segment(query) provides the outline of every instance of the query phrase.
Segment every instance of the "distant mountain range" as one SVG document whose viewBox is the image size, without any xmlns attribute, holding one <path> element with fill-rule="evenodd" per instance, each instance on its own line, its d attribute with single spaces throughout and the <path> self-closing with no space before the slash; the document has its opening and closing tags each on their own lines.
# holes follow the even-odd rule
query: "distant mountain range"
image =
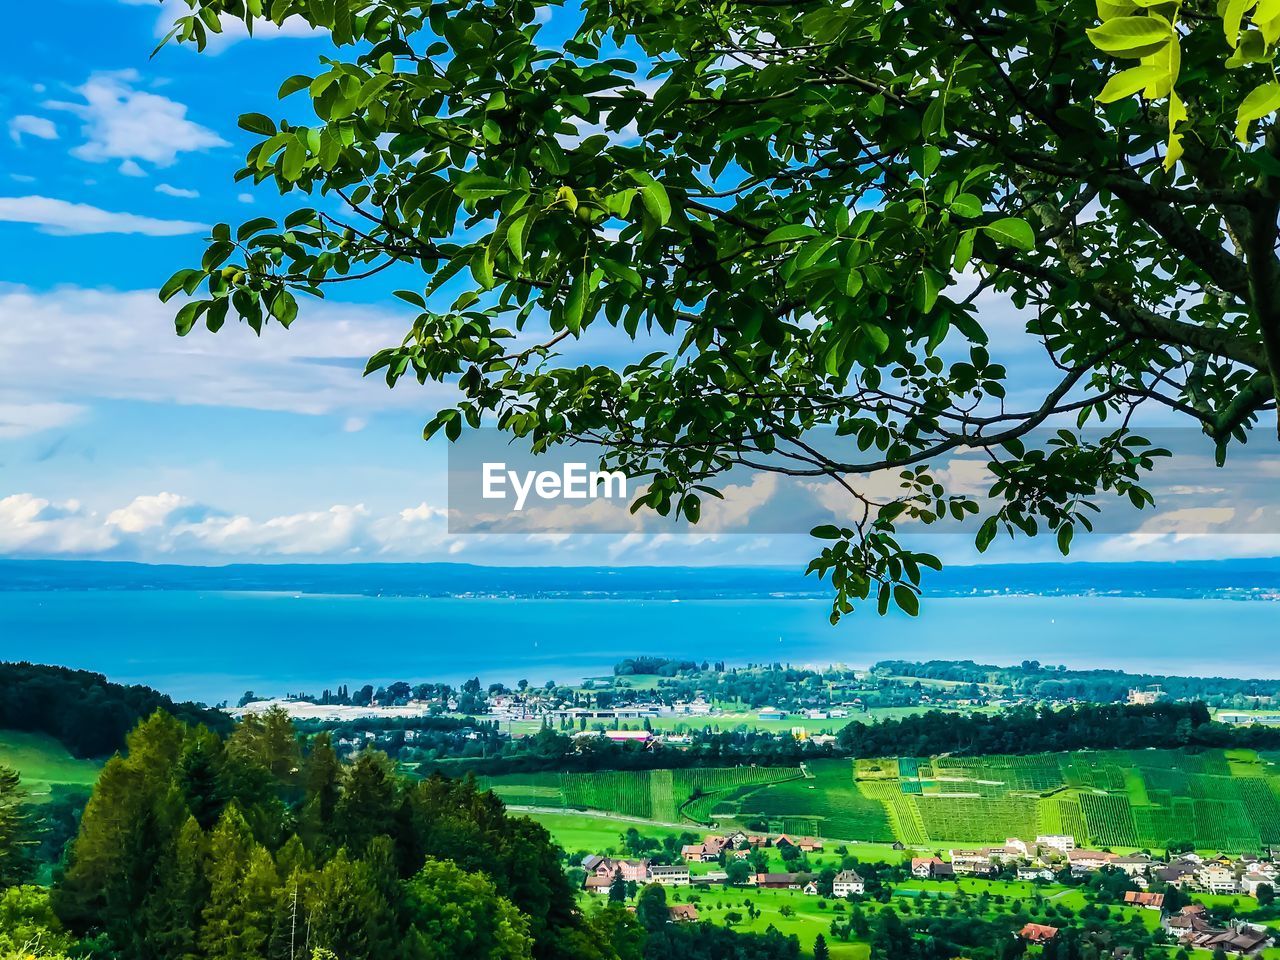
<svg viewBox="0 0 1280 960">
<path fill-rule="evenodd" d="M 0 560 L 0 591 L 91 590 L 237 591 L 440 597 L 480 596 L 586 598 L 737 599 L 829 596 L 829 585 L 789 567 L 491 567 L 445 563 L 409 564 L 236 564 L 221 566 L 156 565 L 125 562 L 37 560 Z M 1280 558 L 1157 563 L 1061 563 L 954 566 L 928 577 L 925 588 L 932 597 L 1011 595 L 1253 599 L 1280 600 Z"/>
</svg>

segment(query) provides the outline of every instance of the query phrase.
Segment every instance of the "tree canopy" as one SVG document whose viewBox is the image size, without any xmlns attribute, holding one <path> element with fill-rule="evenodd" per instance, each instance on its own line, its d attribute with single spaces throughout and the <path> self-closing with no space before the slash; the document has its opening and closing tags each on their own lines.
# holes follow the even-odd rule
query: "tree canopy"
<svg viewBox="0 0 1280 960">
<path fill-rule="evenodd" d="M 544 1 L 194 0 L 174 34 L 199 46 L 230 17 L 252 25 L 298 17 L 329 33 L 334 50 L 313 75 L 285 78 L 279 90 L 294 121 L 247 113 L 239 124 L 258 137 L 239 176 L 299 197 L 288 218 L 216 226 L 201 265 L 174 274 L 161 296 L 189 295 L 176 316 L 180 334 L 237 316 L 255 328 L 296 319 L 298 298 L 391 270 L 408 279 L 398 296 L 419 311 L 404 341 L 374 355 L 367 372 L 457 385 L 458 399 L 426 424 L 452 438 L 487 421 L 541 449 L 576 440 L 597 444 L 603 463 L 648 481 L 641 505 L 694 520 L 727 471 L 744 467 L 839 483 L 848 493 L 848 517 L 813 531 L 826 544 L 809 569 L 833 581 L 836 617 L 862 597 L 916 612 L 922 568 L 938 562 L 901 545 L 902 523 L 981 515 L 976 541 L 983 550 L 997 534 L 1054 533 L 1063 552 L 1105 501 L 1153 502 L 1144 480 L 1165 452 L 1133 430 L 1143 407 L 1174 413 L 1212 438 L 1220 460 L 1275 408 L 1280 389 L 1280 265 L 1275 254 L 1280 191 L 1280 143 L 1271 126 L 1280 91 L 1271 74 L 1279 22 L 1275 0 L 1230 3 L 1040 0 L 884 4 L 876 0 L 588 0 L 571 10 Z M 1017 383 L 981 304 L 1004 296 L 1045 355 L 1050 383 Z M 938 481 L 939 459 L 963 450 L 982 453 L 995 482 L 981 499 Z M 575 338 L 586 352 L 621 335 L 638 342 L 633 363 L 574 362 L 560 351 Z M 896 475 L 897 490 L 872 496 L 858 479 L 877 470 Z M 568 39 L 543 39 L 548 12 L 570 26 Z"/>
</svg>

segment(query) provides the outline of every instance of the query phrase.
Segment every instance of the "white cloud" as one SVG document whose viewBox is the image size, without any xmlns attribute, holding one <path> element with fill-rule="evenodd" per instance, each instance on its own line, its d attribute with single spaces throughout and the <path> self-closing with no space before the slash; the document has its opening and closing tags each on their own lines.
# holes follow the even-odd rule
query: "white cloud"
<svg viewBox="0 0 1280 960">
<path fill-rule="evenodd" d="M 194 199 L 200 196 L 199 192 L 193 189 L 182 188 L 173 186 L 167 183 L 160 183 L 155 188 L 156 192 L 177 198 Z"/>
<path fill-rule="evenodd" d="M 280 26 L 265 20 L 255 23 L 252 38 L 257 40 L 287 38 L 306 38 L 324 35 L 322 31 L 318 31 L 297 15 L 288 17 Z M 250 38 L 242 20 L 224 15 L 221 19 L 222 33 L 209 34 L 206 53 L 216 54 L 236 43 Z M 176 20 L 191 13 L 191 9 L 184 0 L 162 0 L 159 13 L 153 29 L 157 38 L 164 38 L 173 27 Z M 156 0 L 120 0 L 126 5 L 156 8 Z"/>
<path fill-rule="evenodd" d="M 229 145 L 211 130 L 186 118 L 187 106 L 165 97 L 134 88 L 140 77 L 136 70 L 94 73 L 76 91 L 85 102 L 46 101 L 47 108 L 67 111 L 81 118 L 84 142 L 70 151 L 75 157 L 91 162 L 121 161 L 121 172 L 131 176 L 143 173 L 136 161 L 143 160 L 160 167 L 170 167 L 181 153 L 205 150 Z"/>
<path fill-rule="evenodd" d="M 343 432 L 353 433 L 361 431 L 366 427 L 368 422 L 366 418 L 354 416 L 346 418 L 343 424 Z"/>
<path fill-rule="evenodd" d="M 254 198 L 252 194 L 245 192 L 237 194 L 237 200 L 242 203 L 246 204 L 250 204 L 254 203 Z"/>
<path fill-rule="evenodd" d="M 1236 518 L 1236 509 L 1232 507 L 1193 507 L 1160 513 L 1144 521 L 1134 533 L 1135 537 L 1162 535 L 1173 535 L 1177 537 L 1206 534 L 1221 531 Z"/>
<path fill-rule="evenodd" d="M 30 115 L 17 115 L 10 120 L 8 127 L 10 136 L 15 143 L 21 143 L 23 135 L 46 140 L 56 140 L 58 136 L 57 128 L 53 122 L 47 118 Z"/>
<path fill-rule="evenodd" d="M 451 387 L 407 383 L 391 391 L 380 377 L 362 378 L 363 363 L 377 350 L 400 341 L 410 322 L 407 315 L 369 307 L 308 300 L 289 332 L 271 323 L 258 338 L 247 326 L 232 319 L 216 336 L 199 327 L 184 339 L 173 333 L 177 303 L 161 304 L 152 290 L 125 292 L 63 288 L 42 292 L 0 283 L 0 370 L 5 371 L 3 401 L 80 404 L 92 399 L 126 400 L 338 416 L 338 426 L 381 410 L 421 411 L 444 399 Z"/>
<path fill-rule="evenodd" d="M 105 519 L 73 499 L 58 504 L 25 492 L 0 498 L 0 554 L 136 556 L 196 561 L 236 556 L 264 558 L 281 557 L 346 558 L 358 556 L 387 556 L 421 558 L 446 552 L 450 538 L 445 531 L 445 510 L 425 504 L 377 517 L 362 504 L 336 506 L 258 519 L 244 514 L 222 514 L 173 492 L 139 495 L 126 505 L 106 513 Z"/>
<path fill-rule="evenodd" d="M 74 500 L 58 504 L 26 493 L 21 493 L 0 498 L 0 552 L 8 554 L 32 554 L 45 555 L 102 553 L 114 547 L 118 542 L 111 530 Z"/>
<path fill-rule="evenodd" d="M 447 511 L 441 508 L 431 506 L 424 501 L 416 507 L 404 509 L 398 515 L 401 521 L 405 523 L 411 523 L 423 521 L 443 520 L 447 519 Z"/>
<path fill-rule="evenodd" d="M 54 402 L 29 402 L 11 403 L 0 401 L 0 439 L 10 439 L 33 434 L 67 425 L 83 414 L 85 408 L 77 404 Z"/>
<path fill-rule="evenodd" d="M 139 178 L 146 177 L 147 173 L 136 161 L 129 159 L 120 164 L 118 171 L 121 175 L 130 177 Z"/>
<path fill-rule="evenodd" d="M 129 213 L 108 211 L 88 204 L 76 203 L 48 197 L 30 195 L 21 197 L 0 197 L 0 221 L 34 224 L 43 232 L 58 235 L 76 235 L 118 233 L 163 237 L 196 233 L 208 229 L 206 225 L 190 221 L 158 219 Z"/>
<path fill-rule="evenodd" d="M 259 522 L 245 516 L 211 517 L 195 523 L 177 525 L 169 532 L 175 548 L 201 548 L 218 553 L 241 556 L 341 555 L 358 551 L 358 535 L 368 520 L 369 512 L 361 503 L 353 506 L 336 505 L 324 511 L 314 511 L 275 517 Z"/>
<path fill-rule="evenodd" d="M 126 533 L 140 533 L 158 527 L 164 523 L 175 510 L 190 503 L 186 498 L 172 493 L 163 492 L 155 495 L 144 495 L 136 497 L 128 506 L 115 510 L 108 514 L 106 521 L 107 525 L 116 527 Z"/>
</svg>

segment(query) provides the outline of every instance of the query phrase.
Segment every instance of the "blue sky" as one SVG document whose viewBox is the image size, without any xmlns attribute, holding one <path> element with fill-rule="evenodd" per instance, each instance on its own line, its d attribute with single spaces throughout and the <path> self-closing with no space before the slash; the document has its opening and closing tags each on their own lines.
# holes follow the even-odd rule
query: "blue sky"
<svg viewBox="0 0 1280 960">
<path fill-rule="evenodd" d="M 172 333 L 172 305 L 160 305 L 153 293 L 173 271 L 198 259 L 209 224 L 283 211 L 280 199 L 232 180 L 251 137 L 235 127 L 238 113 L 282 113 L 274 94 L 283 77 L 312 71 L 325 41 L 294 29 L 220 38 L 203 54 L 172 45 L 150 56 L 175 8 L 169 3 L 110 0 L 49 0 L 18 7 L 0 48 L 0 287 L 0 555 L 122 558 L 183 562 L 290 559 L 463 559 L 475 562 L 802 562 L 813 550 L 807 538 L 752 535 L 683 537 L 449 537 L 441 519 L 446 500 L 443 448 L 420 440 L 421 426 L 441 388 L 397 388 L 359 377 L 365 357 L 400 338 L 409 321 L 383 283 L 344 290 L 345 301 L 308 305 L 290 333 L 271 326 L 259 341 L 243 328 L 179 339 Z M 1191 537 L 1156 531 L 1081 544 L 1079 558 L 1280 554 L 1280 539 L 1241 536 L 1240 515 L 1231 535 Z M 1008 337 L 1004 360 L 1036 386 L 1034 345 L 1015 341 L 1022 322 L 1008 303 L 991 302 L 989 320 Z M 1172 508 L 1227 509 L 1229 489 L 1203 486 L 1172 495 Z M 1055 554 L 1047 543 L 996 548 L 987 559 L 1049 559 Z M 958 563 L 977 560 L 965 537 L 940 540 L 939 551 Z"/>
</svg>

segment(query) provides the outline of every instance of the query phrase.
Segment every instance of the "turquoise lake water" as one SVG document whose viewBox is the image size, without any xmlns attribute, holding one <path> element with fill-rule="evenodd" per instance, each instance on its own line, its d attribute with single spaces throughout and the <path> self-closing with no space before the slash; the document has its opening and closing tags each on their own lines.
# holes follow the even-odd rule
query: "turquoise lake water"
<svg viewBox="0 0 1280 960">
<path fill-rule="evenodd" d="M 117 681 L 146 683 L 178 696 L 214 701 L 237 698 L 247 689 L 270 694 L 398 679 L 458 681 L 477 674 L 484 681 L 567 681 L 608 672 L 614 662 L 629 655 L 652 654 L 710 661 L 869 665 L 882 658 L 964 658 L 1003 664 L 1035 659 L 1048 663 L 1176 674 L 1269 677 L 1280 675 L 1280 604 L 1246 601 L 1091 598 L 928 599 L 920 619 L 860 612 L 833 628 L 826 621 L 827 605 L 819 600 L 690 601 L 391 598 L 171 591 L 0 592 L 0 660 L 26 659 L 101 671 Z"/>
</svg>

